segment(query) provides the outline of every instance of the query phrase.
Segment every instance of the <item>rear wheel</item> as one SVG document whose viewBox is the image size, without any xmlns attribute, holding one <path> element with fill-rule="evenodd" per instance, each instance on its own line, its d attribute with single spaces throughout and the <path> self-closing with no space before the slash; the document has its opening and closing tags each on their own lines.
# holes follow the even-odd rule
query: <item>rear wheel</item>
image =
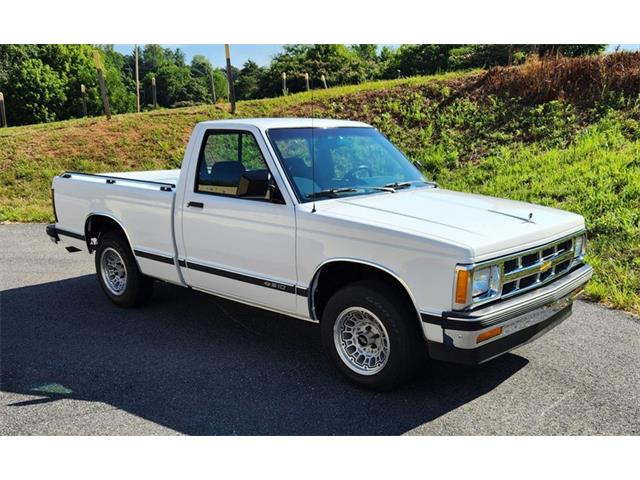
<svg viewBox="0 0 640 480">
<path fill-rule="evenodd" d="M 109 232 L 99 237 L 95 255 L 95 263 L 98 279 L 102 289 L 108 298 L 118 306 L 127 307 L 133 307 L 141 305 L 149 300 L 153 289 L 153 279 L 142 274 L 139 269 L 126 239 L 120 234 L 116 232 Z"/>
<path fill-rule="evenodd" d="M 323 343 L 328 354 L 342 374 L 358 385 L 379 390 L 390 390 L 413 378 L 418 370 L 422 356 L 422 334 L 416 324 L 415 313 L 404 297 L 394 290 L 381 283 L 364 281 L 348 285 L 334 294 L 325 307 L 321 321 L 321 327 Z"/>
</svg>

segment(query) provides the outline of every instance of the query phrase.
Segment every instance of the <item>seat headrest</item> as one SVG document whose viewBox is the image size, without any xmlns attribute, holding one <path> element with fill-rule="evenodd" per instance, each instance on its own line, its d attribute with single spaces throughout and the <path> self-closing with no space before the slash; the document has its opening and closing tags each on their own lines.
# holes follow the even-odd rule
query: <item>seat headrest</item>
<svg viewBox="0 0 640 480">
<path fill-rule="evenodd" d="M 241 162 L 235 161 L 215 162 L 211 170 L 210 177 L 214 185 L 238 186 L 241 175 L 246 171 Z"/>
</svg>

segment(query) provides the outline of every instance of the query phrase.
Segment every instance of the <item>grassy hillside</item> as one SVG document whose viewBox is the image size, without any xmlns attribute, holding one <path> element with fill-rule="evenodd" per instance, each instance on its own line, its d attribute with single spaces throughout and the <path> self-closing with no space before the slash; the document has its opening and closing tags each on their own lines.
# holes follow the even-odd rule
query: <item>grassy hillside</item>
<svg viewBox="0 0 640 480">
<path fill-rule="evenodd" d="M 260 101 L 239 102 L 239 117 L 270 116 L 312 116 L 318 116 L 355 119 L 374 124 L 411 157 L 422 162 L 428 175 L 445 187 L 529 201 L 574 211 L 586 217 L 589 230 L 589 259 L 596 269 L 596 277 L 587 290 L 592 297 L 607 304 L 640 313 L 640 54 L 617 54 L 604 57 L 534 61 L 519 67 L 380 82 L 313 92 Z M 190 108 L 117 116 L 109 122 L 103 119 L 76 120 L 52 124 L 12 128 L 0 131 L 0 221 L 50 221 L 49 189 L 52 176 L 66 169 L 93 172 L 178 167 L 192 126 L 200 120 L 229 117 L 225 106 L 204 106 Z"/>
</svg>

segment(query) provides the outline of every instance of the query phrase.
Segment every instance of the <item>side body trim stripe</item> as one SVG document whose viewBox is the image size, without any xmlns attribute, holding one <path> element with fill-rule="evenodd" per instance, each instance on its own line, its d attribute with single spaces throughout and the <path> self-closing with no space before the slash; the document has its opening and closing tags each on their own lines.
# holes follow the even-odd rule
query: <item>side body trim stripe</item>
<svg viewBox="0 0 640 480">
<path fill-rule="evenodd" d="M 235 280 L 255 285 L 305 297 L 308 297 L 308 289 L 294 286 L 294 285 L 277 282 L 261 278 L 221 269 L 187 261 L 178 258 L 177 262 L 180 267 L 186 267 L 193 270 Z M 139 250 L 133 250 L 136 256 L 164 263 L 173 265 L 176 260 L 174 258 L 150 253 Z"/>
<path fill-rule="evenodd" d="M 164 263 L 173 265 L 174 261 L 173 257 L 169 257 L 165 256 L 142 251 L 138 250 L 134 250 L 134 254 L 139 257 L 148 259 Z"/>
<path fill-rule="evenodd" d="M 295 293 L 295 286 L 293 285 L 276 282 L 238 273 L 198 264 L 197 263 L 187 262 L 187 267 L 194 270 L 236 280 L 243 282 L 265 287 L 270 288 L 292 294 Z"/>
</svg>

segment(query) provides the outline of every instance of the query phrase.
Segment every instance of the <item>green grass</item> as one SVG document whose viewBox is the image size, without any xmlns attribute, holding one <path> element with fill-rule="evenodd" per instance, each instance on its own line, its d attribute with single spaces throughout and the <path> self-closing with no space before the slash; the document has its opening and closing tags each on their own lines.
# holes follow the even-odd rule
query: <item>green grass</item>
<svg viewBox="0 0 640 480">
<path fill-rule="evenodd" d="M 575 212 L 585 216 L 589 237 L 587 258 L 597 273 L 585 290 L 591 297 L 610 306 L 640 313 L 640 142 L 626 137 L 618 120 L 606 119 L 583 131 L 570 146 L 559 148 L 543 149 L 521 146 L 506 148 L 480 162 L 442 173 L 440 180 L 443 187 L 537 203 Z"/>
<path fill-rule="evenodd" d="M 586 217 L 589 237 L 588 258 L 597 272 L 586 293 L 608 305 L 640 314 L 640 99 L 609 92 L 606 102 L 579 108 L 561 98 L 530 106 L 516 98 L 507 98 L 472 89 L 481 72 L 469 72 L 368 83 L 238 104 L 238 117 L 291 116 L 315 116 L 361 120 L 376 126 L 413 159 L 423 162 L 427 176 L 437 180 L 443 187 L 539 203 L 580 213 Z M 179 167 L 192 127 L 201 120 L 230 117 L 226 105 L 211 105 L 115 116 L 111 121 L 97 118 L 4 129 L 0 133 L 0 221 L 52 221 L 49 187 L 53 176 L 65 170 L 101 172 Z"/>
</svg>

